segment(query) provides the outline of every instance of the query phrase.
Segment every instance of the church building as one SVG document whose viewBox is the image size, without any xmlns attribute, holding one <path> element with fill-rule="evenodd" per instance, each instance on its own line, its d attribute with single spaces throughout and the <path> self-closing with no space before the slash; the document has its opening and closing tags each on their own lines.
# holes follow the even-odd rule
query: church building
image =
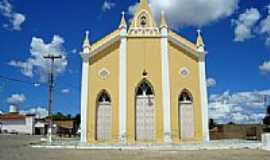
<svg viewBox="0 0 270 160">
<path fill-rule="evenodd" d="M 95 43 L 90 44 L 89 39 L 89 32 L 86 32 L 81 55 L 83 60 L 82 69 L 81 110 L 81 142 L 88 144 L 179 144 L 189 142 L 198 143 L 209 140 L 208 119 L 208 104 L 206 78 L 205 63 L 205 57 L 206 53 L 203 39 L 199 30 L 196 42 L 192 42 L 171 30 L 166 21 L 166 14 L 162 11 L 159 26 L 154 18 L 153 14 L 147 0 L 140 0 L 137 10 L 130 25 L 126 23 L 124 12 L 121 19 L 119 27 L 111 33 Z"/>
</svg>

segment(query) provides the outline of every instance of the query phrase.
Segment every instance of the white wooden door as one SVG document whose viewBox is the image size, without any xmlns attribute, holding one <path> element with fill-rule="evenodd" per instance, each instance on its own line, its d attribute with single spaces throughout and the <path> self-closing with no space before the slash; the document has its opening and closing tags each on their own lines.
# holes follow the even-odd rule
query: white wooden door
<svg viewBox="0 0 270 160">
<path fill-rule="evenodd" d="M 191 102 L 180 102 L 179 107 L 180 123 L 180 133 L 181 137 L 180 137 L 182 141 L 189 141 L 194 140 L 194 117 L 193 106 Z"/>
<path fill-rule="evenodd" d="M 136 140 L 139 141 L 153 141 L 155 138 L 155 107 L 154 96 L 137 96 L 136 101 Z"/>
<path fill-rule="evenodd" d="M 112 110 L 111 103 L 107 102 L 100 102 L 97 108 L 97 140 L 100 141 L 108 141 L 112 139 Z"/>
</svg>

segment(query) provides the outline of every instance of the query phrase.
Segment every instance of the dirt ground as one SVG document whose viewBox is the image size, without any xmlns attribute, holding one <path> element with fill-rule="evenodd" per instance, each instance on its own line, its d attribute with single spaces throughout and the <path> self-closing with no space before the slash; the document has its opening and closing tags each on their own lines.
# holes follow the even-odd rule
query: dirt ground
<svg viewBox="0 0 270 160">
<path fill-rule="evenodd" d="M 258 150 L 229 150 L 207 151 L 148 151 L 114 151 L 104 150 L 60 150 L 34 149 L 30 147 L 30 144 L 38 141 L 40 137 L 26 136 L 8 136 L 0 135 L 0 160 L 145 160 L 171 160 L 175 159 L 184 160 L 270 160 L 270 152 Z"/>
</svg>

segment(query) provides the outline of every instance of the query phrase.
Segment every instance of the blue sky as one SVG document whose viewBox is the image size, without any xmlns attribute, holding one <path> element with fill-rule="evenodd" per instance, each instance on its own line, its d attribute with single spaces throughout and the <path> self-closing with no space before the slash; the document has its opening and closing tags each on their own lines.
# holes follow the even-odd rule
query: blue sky
<svg viewBox="0 0 270 160">
<path fill-rule="evenodd" d="M 72 114 L 80 113 L 80 94 L 81 60 L 79 54 L 81 49 L 84 32 L 90 29 L 90 39 L 92 43 L 98 40 L 118 27 L 121 11 L 128 12 L 126 19 L 130 19 L 138 1 L 134 0 L 123 1 L 117 0 L 83 0 L 71 1 L 41 0 L 37 1 L 33 0 L 24 1 L 14 0 L 0 0 L 0 75 L 14 78 L 29 82 L 38 82 L 42 84 L 39 88 L 32 85 L 0 79 L 0 110 L 8 111 L 8 97 L 15 94 L 24 95 L 25 99 L 20 103 L 20 110 L 28 110 L 34 107 L 47 107 L 47 87 L 41 77 L 45 75 L 44 68 L 40 69 L 41 64 L 33 64 L 30 72 L 22 73 L 23 63 L 33 60 L 37 63 L 41 62 L 30 54 L 37 54 L 51 47 L 67 57 L 64 61 L 59 62 L 59 71 L 57 75 L 55 94 L 54 112 L 59 111 Z M 216 102 L 215 105 L 210 106 L 212 114 L 222 114 L 218 118 L 221 122 L 226 115 L 224 107 L 224 97 L 228 99 L 225 103 L 226 107 L 233 105 L 239 106 L 246 111 L 249 118 L 254 114 L 261 118 L 265 109 L 261 106 L 257 107 L 252 100 L 248 105 L 244 101 L 235 102 L 235 97 L 246 93 L 246 98 L 253 99 L 255 93 L 270 95 L 270 45 L 267 39 L 270 35 L 270 11 L 267 7 L 270 3 L 265 0 L 256 1 L 252 0 L 222 0 L 215 2 L 196 0 L 192 3 L 186 0 L 165 0 L 157 1 L 149 0 L 157 18 L 161 9 L 165 10 L 169 23 L 178 33 L 191 41 L 195 41 L 197 29 L 201 27 L 208 53 L 207 58 L 207 76 L 213 80 L 209 91 L 209 97 L 213 96 L 210 102 Z M 232 109 L 227 112 L 239 117 L 239 110 Z M 243 119 L 235 119 L 242 122 L 250 120 L 242 115 Z"/>
</svg>

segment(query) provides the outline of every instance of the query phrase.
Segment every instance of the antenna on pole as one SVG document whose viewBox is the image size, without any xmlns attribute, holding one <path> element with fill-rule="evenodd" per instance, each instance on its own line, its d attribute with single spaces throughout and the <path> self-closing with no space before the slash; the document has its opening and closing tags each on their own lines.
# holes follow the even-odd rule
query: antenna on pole
<svg viewBox="0 0 270 160">
<path fill-rule="evenodd" d="M 62 59 L 62 56 L 60 55 L 54 55 L 48 54 L 50 55 L 43 56 L 43 58 L 50 61 L 50 68 L 48 74 L 48 113 L 49 121 L 48 134 L 49 142 L 51 145 L 52 141 L 52 120 L 53 122 L 52 114 L 52 110 L 53 96 L 54 80 L 54 64 L 56 59 Z"/>
</svg>

